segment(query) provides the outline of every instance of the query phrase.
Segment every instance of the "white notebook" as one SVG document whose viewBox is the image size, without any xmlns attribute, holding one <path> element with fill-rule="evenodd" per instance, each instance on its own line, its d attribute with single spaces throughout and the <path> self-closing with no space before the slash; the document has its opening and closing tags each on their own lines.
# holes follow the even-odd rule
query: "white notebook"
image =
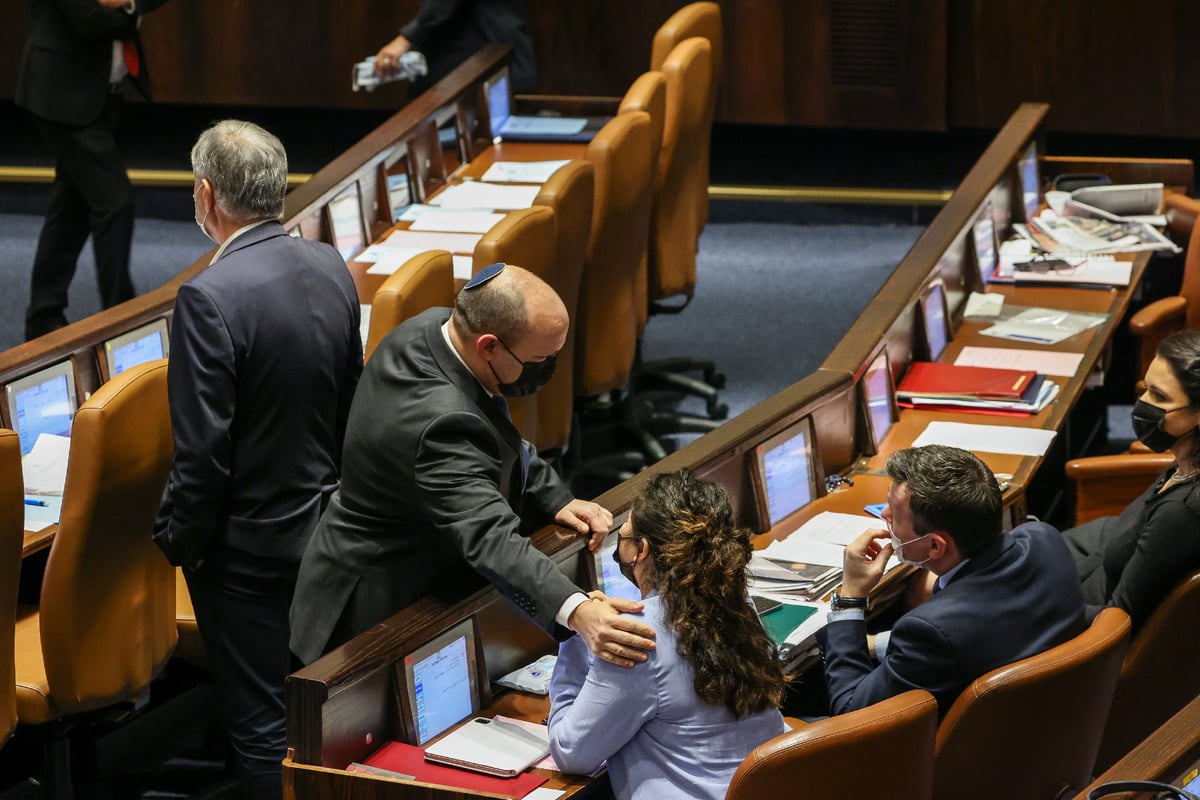
<svg viewBox="0 0 1200 800">
<path fill-rule="evenodd" d="M 490 719 L 481 717 L 472 718 L 425 750 L 425 760 L 497 776 L 510 777 L 517 775 L 545 757 L 550 752 L 547 726 L 499 716 Z"/>
</svg>

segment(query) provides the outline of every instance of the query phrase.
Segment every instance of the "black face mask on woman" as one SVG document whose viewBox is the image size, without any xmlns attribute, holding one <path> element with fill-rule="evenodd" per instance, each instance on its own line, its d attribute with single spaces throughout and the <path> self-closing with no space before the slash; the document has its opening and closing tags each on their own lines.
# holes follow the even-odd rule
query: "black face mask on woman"
<svg viewBox="0 0 1200 800">
<path fill-rule="evenodd" d="M 555 371 L 557 354 L 548 357 L 544 360 L 539 362 L 529 362 L 521 361 L 512 351 L 503 340 L 496 338 L 515 361 L 522 365 L 522 371 L 516 380 L 507 383 L 499 381 L 499 377 L 489 363 L 489 368 L 498 382 L 498 389 L 503 396 L 516 398 L 531 395 L 551 380 Z"/>
<path fill-rule="evenodd" d="M 1131 413 L 1131 421 L 1134 432 L 1138 440 L 1155 452 L 1165 452 L 1181 437 L 1171 434 L 1163 429 L 1166 414 L 1188 406 L 1181 406 L 1170 409 L 1164 409 L 1139 399 L 1135 404 Z"/>
</svg>

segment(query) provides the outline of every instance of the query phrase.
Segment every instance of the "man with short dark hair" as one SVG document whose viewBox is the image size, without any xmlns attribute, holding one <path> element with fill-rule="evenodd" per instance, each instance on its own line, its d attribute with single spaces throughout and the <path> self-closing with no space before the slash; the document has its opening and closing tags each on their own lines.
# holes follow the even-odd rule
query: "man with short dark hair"
<svg viewBox="0 0 1200 800">
<path fill-rule="evenodd" d="M 585 594 L 527 539 L 530 531 L 554 521 L 590 538 L 593 551 L 613 527 L 611 513 L 594 503 L 576 499 L 559 477 L 519 435 L 508 416 L 504 397 L 528 395 L 551 379 L 557 354 L 566 340 L 568 320 L 563 302 L 545 282 L 521 267 L 496 263 L 478 272 L 458 295 L 454 309 L 432 308 L 406 321 L 384 338 L 369 360 L 351 410 L 344 449 L 342 482 L 305 553 L 292 610 L 292 651 L 306 663 L 429 594 L 456 603 L 488 581 L 556 639 L 577 631 L 598 656 L 626 667 L 644 659 L 653 630 L 619 613 L 640 610 L 642 604 Z"/>
<path fill-rule="evenodd" d="M 817 636 L 823 652 L 833 714 L 859 709 L 913 688 L 932 692 L 943 716 L 963 689 L 989 671 L 1056 646 L 1081 633 L 1085 627 L 1082 598 L 1072 560 L 1057 530 L 1041 522 L 1029 522 L 1003 534 L 1001 489 L 990 469 L 972 453 L 953 447 L 934 445 L 897 451 L 885 466 L 891 481 L 884 518 L 889 530 L 866 531 L 845 549 L 843 585 L 834 594 L 828 626 Z M 931 598 L 901 616 L 890 632 L 868 642 L 865 617 L 868 594 L 877 585 L 892 554 L 937 576 Z"/>
<path fill-rule="evenodd" d="M 251 122 L 221 121 L 203 133 L 192 150 L 197 224 L 219 247 L 209 267 L 179 288 L 172 323 L 168 385 L 175 449 L 169 481 L 155 529 L 155 540 L 173 564 L 182 566 L 221 703 L 220 716 L 229 731 L 238 767 L 250 798 L 279 798 L 282 792 L 281 765 L 286 746 L 283 688 L 290 667 L 288 613 L 300 558 L 328 498 L 337 485 L 345 422 L 363 363 L 357 293 L 344 261 L 331 246 L 289 236 L 281 224 L 287 177 L 287 157 L 280 140 Z"/>
</svg>

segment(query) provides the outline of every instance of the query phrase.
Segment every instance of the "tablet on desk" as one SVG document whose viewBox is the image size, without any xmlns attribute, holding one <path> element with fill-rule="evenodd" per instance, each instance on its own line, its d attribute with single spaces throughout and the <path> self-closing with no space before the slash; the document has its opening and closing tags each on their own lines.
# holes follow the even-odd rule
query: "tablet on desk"
<svg viewBox="0 0 1200 800">
<path fill-rule="evenodd" d="M 67 360 L 46 368 L 7 384 L 5 389 L 10 425 L 18 433 L 22 457 L 29 455 L 41 432 L 69 437 L 74 414 L 77 409 L 74 369 L 72 361 Z"/>
<path fill-rule="evenodd" d="M 107 381 L 134 366 L 167 357 L 169 353 L 169 338 L 165 319 L 157 319 L 151 322 L 106 341 L 101 348 L 99 361 L 103 378 Z"/>
<path fill-rule="evenodd" d="M 500 777 L 511 777 L 520 774 L 545 757 L 549 752 L 548 727 L 499 716 L 493 718 L 476 717 L 470 720 L 424 751 L 426 761 L 458 767 Z"/>
</svg>

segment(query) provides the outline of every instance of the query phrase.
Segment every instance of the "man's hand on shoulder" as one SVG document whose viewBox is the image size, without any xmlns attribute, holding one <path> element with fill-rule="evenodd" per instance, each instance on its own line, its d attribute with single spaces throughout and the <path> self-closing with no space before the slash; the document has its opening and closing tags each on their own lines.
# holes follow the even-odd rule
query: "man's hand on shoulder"
<svg viewBox="0 0 1200 800">
<path fill-rule="evenodd" d="M 621 617 L 621 613 L 639 613 L 643 604 L 618 598 L 610 598 L 597 591 L 589 594 L 590 600 L 577 607 L 568 620 L 569 627 L 577 633 L 596 656 L 619 666 L 630 667 L 648 658 L 646 652 L 655 648 L 655 631 L 648 626 L 626 617 Z"/>
<path fill-rule="evenodd" d="M 612 528 L 613 516 L 611 512 L 594 502 L 574 499 L 555 514 L 555 522 L 576 531 L 581 535 L 591 537 L 588 547 L 594 553 L 601 545 L 604 539 Z"/>
</svg>

